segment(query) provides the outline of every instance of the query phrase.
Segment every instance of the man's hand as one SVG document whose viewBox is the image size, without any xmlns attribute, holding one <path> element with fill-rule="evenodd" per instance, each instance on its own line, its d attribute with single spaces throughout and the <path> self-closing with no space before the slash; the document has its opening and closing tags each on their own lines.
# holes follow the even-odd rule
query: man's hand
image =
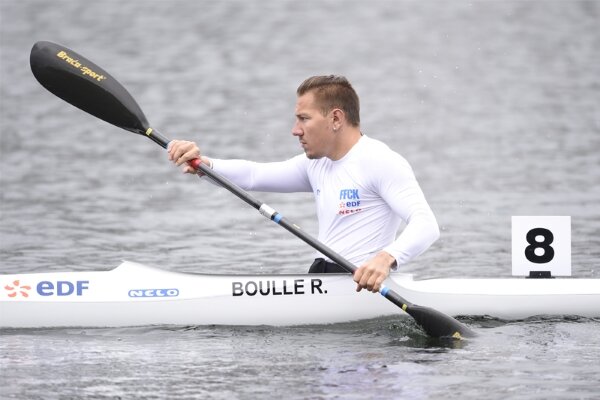
<svg viewBox="0 0 600 400">
<path fill-rule="evenodd" d="M 173 140 L 169 143 L 168 152 L 169 160 L 173 162 L 178 166 L 184 165 L 183 170 L 184 173 L 189 173 L 198 174 L 197 170 L 186 163 L 189 161 L 201 157 L 199 148 L 195 142 L 179 140 Z M 205 162 L 204 157 L 201 161 Z"/>
<path fill-rule="evenodd" d="M 356 290 L 359 292 L 364 288 L 375 293 L 378 292 L 383 282 L 388 276 L 393 265 L 395 265 L 396 261 L 389 253 L 382 251 L 374 257 L 363 264 L 355 271 L 353 278 L 358 285 Z"/>
</svg>

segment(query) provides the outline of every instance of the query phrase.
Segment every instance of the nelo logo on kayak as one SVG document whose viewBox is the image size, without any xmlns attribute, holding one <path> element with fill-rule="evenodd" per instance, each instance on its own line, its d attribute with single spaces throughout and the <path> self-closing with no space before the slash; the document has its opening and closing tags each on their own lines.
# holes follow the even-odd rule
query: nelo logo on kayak
<svg viewBox="0 0 600 400">
<path fill-rule="evenodd" d="M 175 297 L 179 296 L 179 290 L 174 288 L 168 289 L 133 289 L 128 292 L 129 297 Z"/>
<path fill-rule="evenodd" d="M 317 278 L 311 279 L 295 279 L 292 281 L 285 280 L 281 281 L 271 280 L 248 281 L 244 282 L 236 281 L 232 282 L 232 296 L 241 296 L 245 295 L 250 296 L 260 295 L 264 296 L 273 295 L 293 295 L 316 294 L 325 294 L 328 292 L 322 288 L 322 280 Z"/>
</svg>

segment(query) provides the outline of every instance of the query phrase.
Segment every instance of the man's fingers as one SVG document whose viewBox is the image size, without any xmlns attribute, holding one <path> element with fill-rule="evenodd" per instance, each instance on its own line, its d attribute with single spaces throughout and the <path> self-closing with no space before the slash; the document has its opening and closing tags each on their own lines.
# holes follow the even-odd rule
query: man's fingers
<svg viewBox="0 0 600 400">
<path fill-rule="evenodd" d="M 382 283 L 385 281 L 386 277 L 385 275 L 381 275 L 381 274 L 377 276 L 374 282 L 373 286 L 371 290 L 373 293 L 377 293 L 380 291 Z"/>
<path fill-rule="evenodd" d="M 360 282 L 363 276 L 364 270 L 365 269 L 360 268 L 356 270 L 354 274 L 353 279 L 357 284 L 357 288 L 356 291 L 359 292 L 362 290 L 362 287 Z"/>
<path fill-rule="evenodd" d="M 178 140 L 174 140 L 169 143 L 168 149 L 169 159 L 173 161 L 177 159 L 181 154 L 182 141 Z"/>
<path fill-rule="evenodd" d="M 357 284 L 357 290 L 359 293 L 362 289 L 366 289 L 374 293 L 377 293 L 381 287 L 382 283 L 384 282 L 387 277 L 387 275 L 381 271 L 376 269 L 370 268 L 368 266 L 364 266 L 356 270 L 354 276 L 354 280 Z"/>
<path fill-rule="evenodd" d="M 199 157 L 199 150 L 195 143 L 187 141 L 174 140 L 169 143 L 168 152 L 169 160 L 175 162 L 176 166 L 180 166 L 188 161 Z"/>
<path fill-rule="evenodd" d="M 359 291 L 363 288 L 366 288 L 370 290 L 367 285 L 372 276 L 373 272 L 366 268 L 359 268 L 356 272 L 354 277 L 354 281 L 358 283 L 357 291 Z"/>
<path fill-rule="evenodd" d="M 353 276 L 353 280 L 357 283 L 359 283 L 361 278 L 362 278 L 363 272 L 364 272 L 362 268 L 358 268 L 354 273 Z"/>
<path fill-rule="evenodd" d="M 187 165 L 182 169 L 183 173 L 197 173 L 197 171 L 192 167 L 188 165 Z"/>
<path fill-rule="evenodd" d="M 354 274 L 354 281 L 358 284 L 357 291 L 361 291 L 362 289 L 366 289 L 375 293 L 379 292 L 382 284 L 389 275 L 390 261 L 386 258 L 394 259 L 388 254 L 383 252 L 365 263 L 358 268 Z"/>
<path fill-rule="evenodd" d="M 175 154 L 176 165 L 179 166 L 187 162 L 187 161 L 197 157 L 190 157 L 190 153 L 191 155 L 192 151 L 184 151 L 179 155 Z"/>
<path fill-rule="evenodd" d="M 370 291 L 372 292 L 376 292 L 378 291 L 373 289 L 376 287 L 377 287 L 378 276 L 376 274 L 372 274 L 366 284 L 366 288 Z"/>
</svg>

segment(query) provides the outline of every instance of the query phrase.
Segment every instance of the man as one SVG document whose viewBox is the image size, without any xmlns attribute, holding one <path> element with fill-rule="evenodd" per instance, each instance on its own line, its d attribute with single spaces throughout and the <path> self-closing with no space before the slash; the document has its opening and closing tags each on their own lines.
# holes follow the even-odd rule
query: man
<svg viewBox="0 0 600 400">
<path fill-rule="evenodd" d="M 242 160 L 221 160 L 202 157 L 196 143 L 185 141 L 172 141 L 168 148 L 169 159 L 179 166 L 183 164 L 185 173 L 198 173 L 186 163 L 197 157 L 216 171 L 246 190 L 277 192 L 314 192 L 319 224 L 318 239 L 359 267 L 353 276 L 359 291 L 364 288 L 376 293 L 392 269 L 407 262 L 427 249 L 439 236 L 439 229 L 435 218 L 419 186 L 408 162 L 381 142 L 363 135 L 360 129 L 359 104 L 358 96 L 346 78 L 339 76 L 317 76 L 306 79 L 297 90 L 296 121 L 291 134 L 298 138 L 304 153 L 283 162 L 258 163 Z M 308 272 L 346 272 L 342 267 L 318 257 Z M 404 220 L 406 227 L 397 239 L 396 234 Z"/>
</svg>

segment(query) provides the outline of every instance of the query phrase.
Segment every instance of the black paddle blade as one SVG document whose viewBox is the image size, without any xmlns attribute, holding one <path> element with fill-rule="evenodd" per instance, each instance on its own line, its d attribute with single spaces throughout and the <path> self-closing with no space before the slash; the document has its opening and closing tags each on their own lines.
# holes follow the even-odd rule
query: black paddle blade
<svg viewBox="0 0 600 400">
<path fill-rule="evenodd" d="M 427 307 L 415 305 L 409 305 L 405 311 L 412 316 L 415 320 L 429 336 L 439 338 L 445 337 L 459 339 L 477 336 L 474 332 L 465 325 L 453 318 L 436 310 Z"/>
<path fill-rule="evenodd" d="M 459 339 L 477 336 L 474 332 L 465 325 L 452 317 L 434 309 L 428 307 L 416 305 L 408 302 L 397 293 L 386 287 L 380 292 L 384 297 L 399 307 L 412 317 L 415 321 L 429 336 L 437 338 L 442 338 L 446 337 L 450 338 Z"/>
<path fill-rule="evenodd" d="M 122 85 L 104 70 L 78 53 L 63 46 L 48 41 L 40 41 L 33 46 L 30 56 L 30 63 L 33 74 L 42 86 L 58 97 L 88 113 L 109 123 L 138 134 L 145 134 L 148 127 L 148 122 L 142 111 L 134 99 Z"/>
</svg>

